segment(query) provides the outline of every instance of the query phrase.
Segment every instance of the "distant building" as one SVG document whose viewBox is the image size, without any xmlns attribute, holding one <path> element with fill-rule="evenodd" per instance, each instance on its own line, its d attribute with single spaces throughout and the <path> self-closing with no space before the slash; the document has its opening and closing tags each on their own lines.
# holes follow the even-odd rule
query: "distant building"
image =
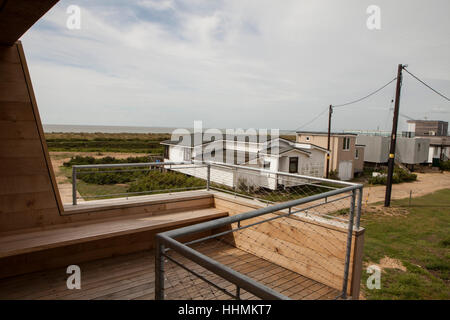
<svg viewBox="0 0 450 320">
<path fill-rule="evenodd" d="M 395 159 L 399 162 L 408 165 L 414 165 L 428 162 L 428 156 L 430 144 L 427 138 L 416 137 L 414 138 L 398 137 L 396 141 L 396 148 Z M 386 164 L 388 161 L 390 145 L 390 137 L 367 135 L 358 135 L 356 139 L 358 143 L 364 144 L 366 146 L 364 156 L 364 161 L 366 162 L 378 164 Z"/>
<path fill-rule="evenodd" d="M 403 133 L 403 136 L 414 137 L 420 137 L 427 138 L 429 142 L 429 149 L 427 163 L 435 163 L 440 160 L 441 161 L 450 159 L 450 140 L 448 134 L 448 122 L 444 121 L 436 120 L 408 120 L 408 131 Z"/>
<path fill-rule="evenodd" d="M 362 172 L 363 168 L 365 148 L 364 144 L 356 144 L 356 134 L 352 133 L 332 133 L 330 139 L 330 171 L 337 171 L 339 179 L 344 180 L 350 180 L 354 178 L 355 173 Z M 327 147 L 328 136 L 327 132 L 300 131 L 296 133 L 296 141 L 299 143 L 310 143 L 326 149 Z"/>
<path fill-rule="evenodd" d="M 437 120 L 407 120 L 408 128 L 408 132 L 413 132 L 415 136 L 420 136 L 418 137 L 427 136 L 448 136 L 448 122 Z"/>
<path fill-rule="evenodd" d="M 280 172 L 319 177 L 325 177 L 325 161 L 328 150 L 311 143 L 298 143 L 280 138 L 276 138 L 265 141 L 251 140 L 248 136 L 231 139 L 225 135 L 221 139 L 211 140 L 201 140 L 194 142 L 193 136 L 185 135 L 179 140 L 170 140 L 162 141 L 161 144 L 165 146 L 164 161 L 169 162 L 196 161 L 209 161 L 220 163 L 245 166 L 267 170 L 275 173 Z M 257 177 L 245 177 L 247 182 L 272 189 L 276 189 L 280 185 L 287 186 L 289 179 L 276 178 L 276 175 L 270 176 L 265 173 Z M 215 168 L 211 173 L 211 181 L 234 187 L 239 179 L 227 168 L 222 169 Z M 191 175 L 202 178 L 206 178 L 206 169 L 179 169 L 175 166 L 171 166 L 172 170 L 176 170 Z"/>
</svg>

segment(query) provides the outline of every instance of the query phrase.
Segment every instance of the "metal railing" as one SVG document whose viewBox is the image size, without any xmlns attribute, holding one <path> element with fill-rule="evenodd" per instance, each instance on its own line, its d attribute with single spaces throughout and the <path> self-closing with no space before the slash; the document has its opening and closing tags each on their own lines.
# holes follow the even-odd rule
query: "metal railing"
<svg viewBox="0 0 450 320">
<path fill-rule="evenodd" d="M 328 187 L 328 191 L 280 203 L 274 203 L 266 207 L 252 211 L 210 221 L 162 233 L 156 235 L 155 272 L 155 299 L 165 299 L 165 263 L 170 262 L 184 269 L 189 273 L 200 279 L 208 285 L 234 299 L 240 299 L 240 290 L 243 289 L 259 298 L 266 299 L 289 299 L 289 297 L 211 258 L 190 246 L 207 241 L 220 239 L 229 234 L 281 219 L 295 219 L 297 215 L 350 198 L 348 219 L 340 219 L 340 221 L 347 221 L 347 235 L 345 243 L 345 258 L 342 277 L 342 290 L 335 298 L 347 298 L 353 230 L 359 230 L 362 198 L 362 185 L 325 179 L 292 174 L 278 173 L 284 177 L 288 177 L 305 180 L 309 186 L 311 180 L 341 186 L 339 187 Z M 185 258 L 206 270 L 234 285 L 236 289 L 234 293 L 218 285 L 219 281 L 214 282 L 205 275 L 195 271 L 175 259 L 171 252 L 175 252 L 179 256 Z M 201 232 L 210 231 L 223 227 L 228 227 L 237 223 L 237 227 L 191 241 L 183 243 L 176 238 L 192 236 Z M 266 218 L 261 220 L 244 225 L 240 223 L 255 218 Z M 241 170 L 240 166 L 225 165 L 230 168 Z M 260 173 L 264 170 L 252 168 L 250 171 Z M 207 171 L 213 170 L 215 164 L 210 163 Z M 316 213 L 320 217 L 325 216 L 320 213 Z M 236 192 L 234 196 L 242 196 Z M 211 189 L 220 189 L 215 186 Z M 266 170 L 269 174 L 274 173 Z M 209 172 L 208 177 L 213 173 Z"/>
<path fill-rule="evenodd" d="M 197 187 L 185 187 L 149 190 L 92 196 L 100 198 L 104 197 L 138 195 L 199 189 L 204 189 L 228 194 L 233 197 L 249 199 L 265 206 L 260 209 L 179 229 L 157 234 L 156 241 L 155 298 L 164 299 L 165 260 L 193 275 L 211 287 L 231 298 L 241 299 L 241 288 L 261 299 L 289 299 L 287 296 L 210 257 L 191 246 L 207 241 L 219 240 L 223 241 L 224 237 L 233 233 L 237 234 L 274 221 L 280 221 L 289 225 L 291 221 L 297 221 L 299 217 L 319 219 L 334 220 L 344 226 L 347 236 L 341 252 L 345 252 L 345 261 L 337 269 L 342 271 L 342 289 L 337 297 L 346 298 L 349 274 L 353 229 L 359 230 L 362 198 L 362 185 L 346 182 L 283 172 L 276 172 L 259 168 L 212 162 L 153 162 L 145 163 L 82 165 L 72 166 L 73 196 L 73 204 L 77 205 L 77 179 L 83 174 L 113 173 L 159 170 L 163 173 L 173 171 L 201 179 L 205 183 Z M 237 227 L 185 243 L 179 242 L 177 238 L 185 236 L 192 236 L 200 232 L 208 231 L 237 223 Z M 206 276 L 206 271 L 222 278 L 236 287 L 235 293 L 231 292 Z M 203 268 L 205 272 L 200 272 L 188 267 L 170 253 L 175 253 Z M 328 243 L 327 252 L 337 245 Z M 258 239 L 247 239 L 258 245 Z M 349 217 L 342 217 L 342 209 L 345 214 Z M 246 226 L 240 223 L 247 221 Z M 256 217 L 260 221 L 253 222 Z M 127 167 L 131 170 L 122 170 Z"/>
<path fill-rule="evenodd" d="M 72 165 L 72 205 L 78 205 L 77 188 L 77 179 L 82 175 L 87 174 L 91 174 L 114 173 L 118 174 L 126 172 L 146 172 L 157 169 L 171 170 L 173 166 L 177 166 L 178 169 L 195 167 L 197 168 L 206 167 L 206 164 L 194 164 L 191 162 L 151 162 L 147 163 L 128 163 L 106 164 Z M 115 197 L 150 194 L 155 193 L 168 192 L 166 193 L 207 188 L 207 181 L 205 185 L 200 187 L 184 187 L 167 189 L 153 190 L 148 190 L 137 192 L 114 193 L 110 194 L 105 194 L 90 196 L 83 196 L 83 198 L 98 198 Z M 116 170 L 122 168 L 133 168 L 130 170 Z M 89 169 L 95 169 L 90 171 Z"/>
</svg>

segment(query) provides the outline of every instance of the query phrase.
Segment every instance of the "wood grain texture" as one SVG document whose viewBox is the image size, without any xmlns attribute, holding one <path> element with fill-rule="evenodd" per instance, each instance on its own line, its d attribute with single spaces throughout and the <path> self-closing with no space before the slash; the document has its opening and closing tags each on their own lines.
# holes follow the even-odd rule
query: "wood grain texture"
<svg viewBox="0 0 450 320">
<path fill-rule="evenodd" d="M 239 248 L 291 270 L 311 279 L 315 280 L 335 289 L 342 289 L 343 282 L 347 235 L 347 229 L 336 224 L 320 222 L 304 217 L 296 217 L 277 219 L 232 233 L 227 240 Z M 353 231 L 348 287 L 348 295 L 355 295 L 359 289 L 360 272 L 362 261 L 362 249 L 364 233 L 364 229 Z M 221 194 L 215 194 L 215 207 L 228 211 L 230 216 L 264 207 L 253 200 L 248 200 Z M 240 222 L 243 226 L 274 217 L 277 214 L 268 214 L 263 217 L 259 217 Z M 234 224 L 232 228 L 236 228 L 238 224 Z"/>
<path fill-rule="evenodd" d="M 66 286 L 67 275 L 64 268 L 73 261 L 68 261 L 61 268 L 12 277 L 0 280 L 0 299 L 98 299 L 103 300 L 130 299 L 145 300 L 154 298 L 154 251 L 150 250 L 116 257 L 81 263 L 80 267 L 82 271 L 82 285 L 80 290 L 68 290 Z M 211 242 L 199 245 L 193 245 L 195 249 L 225 265 L 258 281 L 294 299 L 333 299 L 338 295 L 337 291 L 324 285 L 234 247 L 221 243 Z M 179 268 L 167 265 L 166 271 L 167 279 L 165 286 L 168 299 L 229 299 L 229 297 L 219 291 L 213 290 L 202 280 L 188 277 L 188 273 Z M 219 277 L 208 275 L 208 279 L 234 293 L 235 287 Z M 181 259 L 184 265 L 197 272 L 202 272 L 201 267 L 185 259 Z M 242 290 L 241 299 L 256 299 L 253 295 Z"/>
</svg>

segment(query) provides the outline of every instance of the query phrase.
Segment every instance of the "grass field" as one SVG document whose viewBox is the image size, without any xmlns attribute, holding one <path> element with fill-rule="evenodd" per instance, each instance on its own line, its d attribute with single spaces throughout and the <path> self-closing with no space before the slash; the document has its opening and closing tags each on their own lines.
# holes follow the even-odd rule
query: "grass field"
<svg viewBox="0 0 450 320">
<path fill-rule="evenodd" d="M 381 279 L 381 289 L 367 290 L 366 281 L 369 275 L 363 269 L 363 277 L 361 286 L 364 296 L 368 299 L 450 299 L 450 189 L 444 189 L 422 197 L 414 198 L 413 205 L 408 208 L 408 199 L 392 201 L 395 208 L 388 210 L 369 211 L 364 213 L 361 222 L 366 229 L 364 249 L 364 261 L 366 265 L 380 262 L 381 258 L 388 257 L 397 260 L 406 268 L 406 272 L 397 268 L 383 268 Z"/>
<path fill-rule="evenodd" d="M 170 138 L 170 134 L 143 134 L 121 133 L 46 133 L 45 135 L 49 151 L 93 152 L 119 152 L 134 153 L 163 154 L 164 148 L 159 142 Z"/>
</svg>

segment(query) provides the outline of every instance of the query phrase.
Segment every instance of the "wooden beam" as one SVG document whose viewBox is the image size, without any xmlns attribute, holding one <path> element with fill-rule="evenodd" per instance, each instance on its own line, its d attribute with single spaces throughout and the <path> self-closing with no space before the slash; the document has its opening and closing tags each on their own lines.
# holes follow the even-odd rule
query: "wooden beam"
<svg viewBox="0 0 450 320">
<path fill-rule="evenodd" d="M 36 22 L 51 8 L 60 0 L 0 0 L 0 45 L 11 46 Z"/>
</svg>

